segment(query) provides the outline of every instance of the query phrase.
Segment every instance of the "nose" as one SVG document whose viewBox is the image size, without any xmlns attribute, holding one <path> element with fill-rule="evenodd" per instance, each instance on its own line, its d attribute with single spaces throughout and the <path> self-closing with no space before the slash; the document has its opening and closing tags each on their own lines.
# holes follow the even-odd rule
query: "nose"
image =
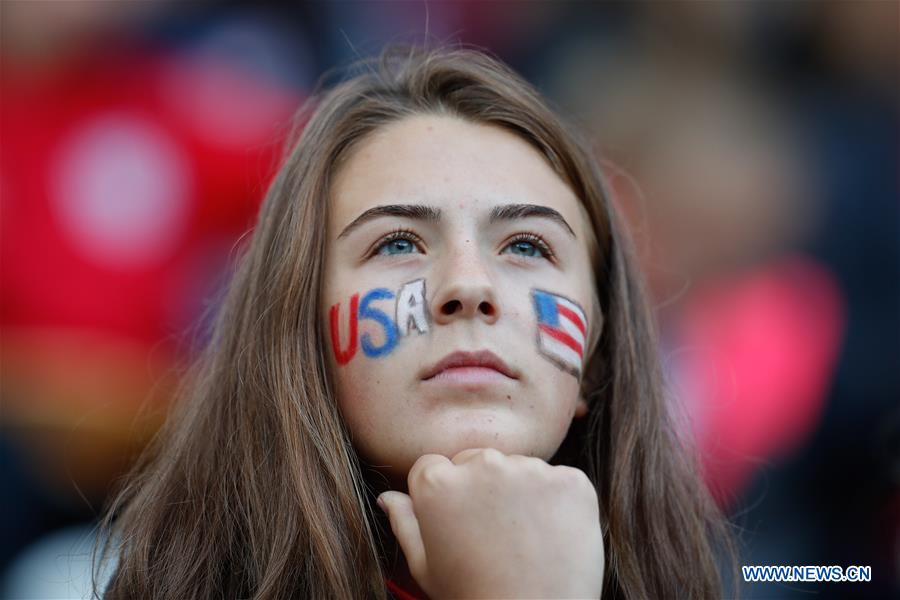
<svg viewBox="0 0 900 600">
<path fill-rule="evenodd" d="M 491 279 L 490 274 L 483 261 L 477 254 L 477 244 L 466 243 L 468 251 L 455 253 L 447 258 L 436 279 L 442 282 L 435 291 L 432 302 L 432 313 L 434 321 L 439 324 L 449 324 L 456 320 L 478 318 L 489 324 L 496 322 L 499 317 L 499 308 L 496 289 Z"/>
</svg>

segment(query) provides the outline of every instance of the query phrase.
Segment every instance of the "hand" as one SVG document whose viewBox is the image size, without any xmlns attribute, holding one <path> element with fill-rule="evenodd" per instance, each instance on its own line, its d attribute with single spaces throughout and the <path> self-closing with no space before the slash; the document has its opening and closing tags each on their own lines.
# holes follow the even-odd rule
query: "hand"
<svg viewBox="0 0 900 600">
<path fill-rule="evenodd" d="M 405 555 L 411 575 L 432 600 L 448 598 L 600 598 L 603 578 L 604 552 L 597 494 L 585 472 L 569 466 L 552 466 L 539 458 L 505 454 L 491 447 L 462 450 L 451 459 L 435 454 L 422 455 L 411 468 L 408 477 L 409 495 L 396 491 L 385 492 L 378 498 L 385 503 L 393 531 Z"/>
</svg>

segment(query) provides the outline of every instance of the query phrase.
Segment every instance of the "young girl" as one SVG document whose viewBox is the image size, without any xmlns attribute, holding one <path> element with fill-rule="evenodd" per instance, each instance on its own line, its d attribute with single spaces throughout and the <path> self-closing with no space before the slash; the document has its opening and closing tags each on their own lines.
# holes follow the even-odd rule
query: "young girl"
<svg viewBox="0 0 900 600">
<path fill-rule="evenodd" d="M 713 598 L 723 594 L 715 559 L 734 555 L 727 525 L 698 478 L 692 455 L 678 440 L 666 410 L 654 322 L 625 230 L 587 145 L 565 126 L 531 86 L 491 56 L 475 50 L 392 47 L 356 75 L 314 98 L 312 115 L 302 111 L 302 136 L 290 149 L 262 205 L 258 224 L 214 324 L 212 338 L 186 380 L 176 409 L 105 514 L 102 558 L 116 556 L 117 570 L 106 588 L 106 598 L 437 598 L 494 597 Z"/>
</svg>

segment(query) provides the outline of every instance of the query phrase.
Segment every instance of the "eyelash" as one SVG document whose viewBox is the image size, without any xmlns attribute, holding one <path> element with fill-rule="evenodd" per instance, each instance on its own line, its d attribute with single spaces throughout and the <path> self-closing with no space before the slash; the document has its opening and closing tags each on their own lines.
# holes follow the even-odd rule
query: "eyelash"
<svg viewBox="0 0 900 600">
<path fill-rule="evenodd" d="M 543 253 L 543 257 L 549 260 L 555 258 L 555 255 L 549 245 L 540 235 L 529 232 L 521 232 L 508 242 L 507 246 L 513 243 L 521 241 L 526 241 L 533 244 Z"/>
<path fill-rule="evenodd" d="M 369 257 L 376 255 L 381 248 L 386 244 L 399 239 L 405 239 L 411 241 L 416 245 L 421 246 L 422 240 L 417 234 L 408 229 L 403 228 L 399 228 L 389 233 L 377 241 L 369 255 Z M 530 232 L 521 232 L 507 242 L 504 248 L 514 243 L 521 241 L 526 241 L 535 245 L 543 254 L 543 258 L 550 260 L 554 259 L 555 255 L 550 246 L 540 235 Z"/>
<path fill-rule="evenodd" d="M 403 228 L 399 228 L 386 235 L 376 242 L 370 255 L 377 254 L 381 247 L 389 243 L 399 239 L 406 239 L 421 247 L 422 243 L 422 239 L 411 230 Z"/>
</svg>

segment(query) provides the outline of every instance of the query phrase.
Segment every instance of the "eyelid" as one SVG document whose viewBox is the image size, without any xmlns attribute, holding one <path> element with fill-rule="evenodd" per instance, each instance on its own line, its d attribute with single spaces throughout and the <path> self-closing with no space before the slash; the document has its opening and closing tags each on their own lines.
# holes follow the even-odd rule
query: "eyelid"
<svg viewBox="0 0 900 600">
<path fill-rule="evenodd" d="M 502 246 L 503 249 L 515 242 L 524 240 L 534 244 L 545 256 L 539 257 L 521 257 L 526 259 L 535 258 L 543 258 L 551 262 L 555 262 L 556 255 L 549 242 L 541 235 L 531 231 L 521 231 L 514 234 L 505 241 Z M 366 258 L 371 258 L 378 255 L 378 251 L 386 244 L 398 239 L 409 239 L 422 251 L 421 247 L 424 243 L 421 237 L 412 230 L 402 227 L 398 227 L 376 240 L 366 253 Z"/>
<path fill-rule="evenodd" d="M 403 227 L 398 227 L 376 240 L 367 252 L 365 257 L 370 258 L 378 255 L 378 252 L 382 246 L 397 239 L 408 239 L 418 246 L 422 246 L 424 242 L 421 237 L 411 230 Z M 423 249 L 419 247 L 420 252 Z"/>
<path fill-rule="evenodd" d="M 556 255 L 551 246 L 542 235 L 530 231 L 523 231 L 515 234 L 511 237 L 502 245 L 504 249 L 510 244 L 522 240 L 527 241 L 534 244 L 544 255 L 543 257 L 533 257 L 536 258 L 543 258 L 551 262 L 555 262 Z M 526 256 L 525 258 L 533 258 Z"/>
</svg>

